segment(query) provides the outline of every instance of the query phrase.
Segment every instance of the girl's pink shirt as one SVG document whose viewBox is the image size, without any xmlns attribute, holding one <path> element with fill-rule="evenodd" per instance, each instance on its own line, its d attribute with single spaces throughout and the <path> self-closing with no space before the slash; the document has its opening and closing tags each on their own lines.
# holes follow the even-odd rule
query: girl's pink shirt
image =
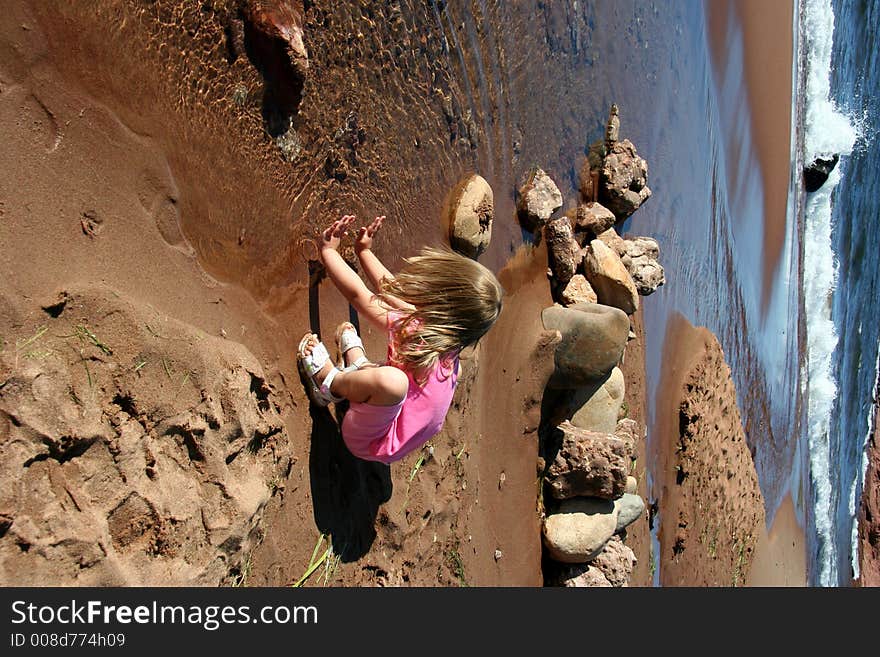
<svg viewBox="0 0 880 657">
<path fill-rule="evenodd" d="M 343 422 L 343 438 L 351 451 L 362 458 L 389 463 L 400 459 L 421 446 L 441 430 L 453 397 L 458 378 L 459 360 L 457 356 L 452 362 L 438 363 L 428 376 L 424 384 L 418 385 L 412 373 L 402 368 L 409 381 L 409 388 L 397 414 L 396 408 L 352 403 L 349 410 L 349 415 L 354 411 L 352 422 Z M 387 364 L 394 366 L 393 361 L 395 341 L 393 333 L 393 325 L 403 313 L 389 312 L 387 321 L 388 341 Z M 377 428 L 376 421 L 386 414 L 385 426 Z M 382 431 L 381 435 L 368 435 L 378 430 Z"/>
</svg>

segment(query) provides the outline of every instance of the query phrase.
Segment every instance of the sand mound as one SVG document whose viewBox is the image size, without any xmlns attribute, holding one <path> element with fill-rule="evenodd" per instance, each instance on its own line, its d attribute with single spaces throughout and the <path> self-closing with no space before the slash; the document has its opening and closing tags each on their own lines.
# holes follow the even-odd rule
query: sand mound
<svg viewBox="0 0 880 657">
<path fill-rule="evenodd" d="M 662 490 L 659 502 L 661 561 L 661 584 L 666 585 L 711 586 L 734 586 L 745 584 L 758 536 L 765 520 L 763 501 L 754 464 L 746 441 L 731 374 L 718 339 L 706 328 L 693 328 L 683 317 L 669 325 L 668 332 L 677 339 L 669 355 L 681 366 L 667 376 L 670 398 L 662 401 L 660 426 L 663 430 Z"/>
<path fill-rule="evenodd" d="M 6 585 L 215 585 L 234 581 L 244 558 L 260 538 L 263 508 L 290 470 L 288 438 L 279 415 L 279 407 L 256 358 L 242 345 L 212 336 L 104 288 L 69 289 L 44 303 L 40 325 L 21 320 L 33 309 L 19 309 L 7 298 L 0 298 L 0 330 L 6 338 L 0 357 L 0 582 Z"/>
</svg>

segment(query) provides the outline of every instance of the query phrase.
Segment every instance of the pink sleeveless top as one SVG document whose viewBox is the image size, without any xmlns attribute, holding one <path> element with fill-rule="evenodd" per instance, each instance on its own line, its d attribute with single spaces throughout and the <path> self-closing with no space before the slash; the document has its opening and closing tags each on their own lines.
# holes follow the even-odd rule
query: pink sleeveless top
<svg viewBox="0 0 880 657">
<path fill-rule="evenodd" d="M 349 450 L 356 456 L 368 460 L 390 463 L 400 459 L 421 446 L 441 430 L 453 396 L 458 377 L 459 361 L 457 356 L 451 363 L 438 363 L 428 376 L 423 386 L 418 384 L 411 373 L 400 368 L 407 375 L 409 386 L 406 398 L 399 404 L 392 406 L 378 406 L 373 404 L 352 402 L 342 423 L 342 436 Z M 394 344 L 393 325 L 403 314 L 390 311 L 387 324 L 388 340 L 387 364 L 393 366 Z"/>
</svg>

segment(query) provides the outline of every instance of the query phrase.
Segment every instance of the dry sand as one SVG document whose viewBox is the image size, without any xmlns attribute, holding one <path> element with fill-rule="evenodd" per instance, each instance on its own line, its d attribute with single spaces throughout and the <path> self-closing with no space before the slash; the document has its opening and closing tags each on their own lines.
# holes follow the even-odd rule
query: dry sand
<svg viewBox="0 0 880 657">
<path fill-rule="evenodd" d="M 705 328 L 694 328 L 683 316 L 675 315 L 668 324 L 664 349 L 664 362 L 669 364 L 660 383 L 652 446 L 656 464 L 653 496 L 658 502 L 660 518 L 660 580 L 662 585 L 721 586 L 803 584 L 805 580 L 804 538 L 789 506 L 783 505 L 767 537 L 764 503 L 743 429 L 730 372 L 716 338 Z"/>
<path fill-rule="evenodd" d="M 400 257 L 441 238 L 442 226 L 427 209 L 441 200 L 421 195 L 420 165 L 437 157 L 444 176 L 430 182 L 431 188 L 450 189 L 468 158 L 448 147 L 442 110 L 416 99 L 408 133 L 422 135 L 414 161 L 378 148 L 403 115 L 360 99 L 362 125 L 375 130 L 345 185 L 325 176 L 322 156 L 340 127 L 349 125 L 339 103 L 329 113 L 317 102 L 302 104 L 302 132 L 319 136 L 303 145 L 304 157 L 291 167 L 265 137 L 259 109 L 259 75 L 245 59 L 213 69 L 204 62 L 226 62 L 221 25 L 168 2 L 132 6 L 114 3 L 39 5 L 13 0 L 0 17 L 0 129 L 4 144 L 0 190 L 3 297 L 22 317 L 3 338 L 7 345 L 29 338 L 44 320 L 40 309 L 66 288 L 92 284 L 212 336 L 239 342 L 261 362 L 290 440 L 293 464 L 287 480 L 275 483 L 262 521 L 267 533 L 262 545 L 235 567 L 247 585 L 283 585 L 301 577 L 321 534 L 331 534 L 337 557 L 306 583 L 333 585 L 539 585 L 541 553 L 537 493 L 535 413 L 548 359 L 532 352 L 540 333 L 540 309 L 550 304 L 545 251 L 526 247 L 510 257 L 518 233 L 510 215 L 498 216 L 498 234 L 487 257 L 508 293 L 501 322 L 463 365 L 461 382 L 443 432 L 425 449 L 390 467 L 354 460 L 342 445 L 335 419 L 326 411 L 309 407 L 295 368 L 292 345 L 309 328 L 329 336 L 350 311 L 329 283 L 309 275 L 306 241 L 322 221 L 355 203 L 358 211 L 383 210 L 377 191 L 393 183 L 410 191 L 408 204 L 392 210 L 413 220 L 388 226 L 380 252 L 394 269 Z M 335 61 L 331 27 L 315 25 L 314 100 L 322 88 L 344 95 L 349 81 L 338 77 L 351 63 Z M 645 422 L 643 329 L 638 315 L 624 368 L 630 417 Z M 639 558 L 632 584 L 650 584 L 650 542 L 646 519 L 630 527 L 627 541 Z M 381 359 L 385 337 L 366 328 L 364 337 L 369 355 Z M 378 69 L 365 64 L 356 70 L 366 94 Z M 644 493 L 647 457 L 641 452 L 636 463 L 640 492 Z M 290 220 L 283 230 L 267 230 L 280 216 Z M 412 49 L 431 48 L 432 40 L 413 40 Z M 396 181 L 375 173 L 387 168 L 400 174 Z M 184 26 L 179 30 L 158 28 L 161 23 Z"/>
<path fill-rule="evenodd" d="M 4 178 L 0 182 L 3 295 L 18 320 L 3 337 L 5 344 L 23 344 L 45 321 L 41 305 L 49 306 L 63 289 L 106 285 L 106 294 L 154 309 L 157 316 L 183 322 L 209 335 L 241 343 L 260 360 L 290 439 L 292 466 L 287 480 L 268 483 L 272 495 L 263 515 L 263 544 L 230 568 L 228 576 L 253 585 L 287 585 L 303 575 L 320 535 L 330 533 L 337 558 L 306 583 L 326 585 L 537 585 L 541 583 L 536 461 L 537 434 L 527 431 L 529 411 L 538 408 L 535 379 L 552 359 L 532 357 L 542 308 L 550 304 L 545 251 L 525 249 L 498 274 L 508 293 L 501 322 L 464 364 L 460 385 L 444 431 L 432 441 L 433 455 L 424 449 L 390 468 L 353 459 L 341 443 L 335 418 L 325 410 L 310 408 L 295 368 L 293 344 L 309 327 L 331 337 L 336 324 L 349 316 L 348 308 L 330 283 L 309 276 L 300 238 L 311 226 L 300 221 L 271 245 L 261 243 L 270 236 L 246 223 L 266 215 L 296 217 L 297 206 L 282 191 L 291 175 L 274 144 L 261 139 L 261 117 L 230 102 L 232 82 L 219 73 L 206 95 L 229 93 L 226 105 L 178 105 L 175 81 L 198 79 L 193 71 L 180 72 L 181 56 L 158 47 L 151 34 L 138 32 L 138 12 L 114 5 L 39 7 L 12 1 L 0 19 L 0 119 Z M 442 232 L 439 226 L 409 225 L 410 237 L 392 223 L 380 238 L 391 267 L 421 242 L 433 243 Z M 366 328 L 364 338 L 370 355 L 384 356 L 384 337 Z M 308 203 L 317 205 L 328 190 L 317 184 Z M 116 25 L 118 32 L 94 30 L 95 21 Z M 15 518 L 1 509 L 4 532 Z M 349 190 L 326 207 L 351 200 Z M 227 280 L 212 277 L 221 269 Z"/>
</svg>

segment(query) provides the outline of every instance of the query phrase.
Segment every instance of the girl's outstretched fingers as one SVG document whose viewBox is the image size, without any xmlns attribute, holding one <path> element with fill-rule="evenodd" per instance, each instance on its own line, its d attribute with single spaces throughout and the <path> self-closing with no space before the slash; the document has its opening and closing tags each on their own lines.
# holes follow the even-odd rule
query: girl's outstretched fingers
<svg viewBox="0 0 880 657">
<path fill-rule="evenodd" d="M 348 234 L 347 228 L 355 221 L 355 215 L 345 215 L 340 219 L 335 221 L 322 232 L 323 243 L 322 248 L 329 248 L 334 250 L 338 249 L 342 237 Z"/>
</svg>

